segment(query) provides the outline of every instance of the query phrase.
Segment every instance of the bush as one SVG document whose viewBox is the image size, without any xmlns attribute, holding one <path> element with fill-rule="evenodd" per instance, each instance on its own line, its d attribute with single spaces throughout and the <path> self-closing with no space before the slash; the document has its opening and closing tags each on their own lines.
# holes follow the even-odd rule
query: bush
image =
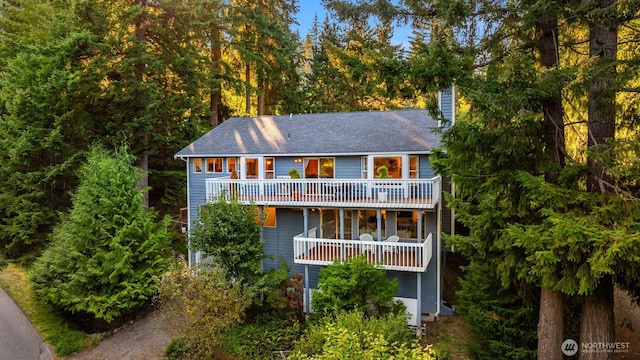
<svg viewBox="0 0 640 360">
<path fill-rule="evenodd" d="M 257 317 L 255 323 L 249 324 L 237 324 L 224 333 L 222 340 L 222 347 L 231 354 L 241 359 L 269 359 L 274 352 L 291 350 L 302 333 L 302 325 L 296 318 L 291 316 L 282 318 L 268 314 L 263 314 Z"/>
<path fill-rule="evenodd" d="M 222 195 L 215 201 L 209 201 L 205 206 L 201 206 L 198 212 L 198 220 L 194 222 L 194 227 L 190 237 L 191 249 L 195 251 L 201 251 L 211 256 L 213 260 L 227 272 L 227 277 L 249 284 L 253 283 L 261 277 L 260 269 L 261 261 L 264 257 L 263 244 L 260 237 L 261 221 L 256 221 L 257 207 L 253 205 L 243 205 L 237 199 L 227 202 Z"/>
<path fill-rule="evenodd" d="M 305 336 L 298 341 L 289 359 L 385 359 L 389 358 L 400 359 L 434 359 L 433 352 L 430 348 L 421 349 L 411 330 L 406 326 L 406 317 L 396 314 L 389 314 L 380 318 L 367 318 L 362 311 L 355 311 L 349 312 L 341 311 L 336 314 L 335 318 L 329 317 L 319 324 L 311 327 L 306 331 Z"/>
<path fill-rule="evenodd" d="M 242 319 L 244 312 L 251 302 L 250 297 L 241 285 L 227 280 L 225 272 L 216 266 L 202 265 L 196 272 L 189 269 L 185 259 L 179 259 L 171 263 L 169 269 L 163 276 L 160 282 L 160 293 L 159 300 L 162 304 L 171 308 L 175 326 L 183 330 L 182 336 L 171 343 L 167 350 L 167 354 L 170 358 L 191 359 L 198 359 L 210 357 L 216 350 L 220 343 L 221 333 Z"/>
<path fill-rule="evenodd" d="M 315 312 L 321 315 L 330 314 L 337 310 L 358 310 L 368 316 L 377 316 L 384 315 L 390 312 L 404 314 L 407 308 L 400 302 L 394 302 L 393 298 L 397 292 L 398 288 L 397 280 L 390 280 L 386 278 L 385 271 L 377 268 L 366 260 L 364 256 L 361 255 L 344 263 L 337 262 L 320 270 L 320 276 L 318 282 L 318 290 L 313 293 L 312 305 Z"/>
<path fill-rule="evenodd" d="M 80 184 L 73 198 L 73 207 L 53 233 L 52 244 L 35 263 L 32 274 L 35 294 L 41 299 L 63 312 L 72 314 L 76 320 L 86 320 L 89 325 L 107 325 L 122 317 L 133 313 L 148 305 L 157 291 L 157 279 L 165 268 L 165 249 L 168 242 L 169 218 L 156 225 L 156 213 L 146 210 L 142 202 L 144 192 L 137 188 L 143 174 L 132 164 L 133 160 L 124 146 L 113 153 L 97 146 L 90 153 L 87 162 L 79 171 Z"/>
</svg>

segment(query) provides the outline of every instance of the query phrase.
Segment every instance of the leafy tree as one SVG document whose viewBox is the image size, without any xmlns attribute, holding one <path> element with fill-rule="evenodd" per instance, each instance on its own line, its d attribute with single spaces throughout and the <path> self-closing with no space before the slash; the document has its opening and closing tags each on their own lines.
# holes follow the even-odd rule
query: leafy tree
<svg viewBox="0 0 640 360">
<path fill-rule="evenodd" d="M 54 230 L 52 244 L 35 263 L 32 275 L 35 293 L 39 298 L 66 313 L 74 314 L 77 319 L 88 317 L 89 321 L 112 323 L 116 319 L 134 312 L 149 304 L 157 290 L 157 279 L 165 268 L 165 253 L 169 237 L 167 231 L 169 219 L 156 223 L 156 215 L 142 206 L 143 192 L 136 187 L 142 175 L 132 164 L 133 157 L 126 153 L 127 147 L 121 147 L 114 152 L 110 152 L 100 147 L 94 147 L 80 173 L 80 184 L 73 198 L 73 207 Z"/>
<path fill-rule="evenodd" d="M 204 265 L 195 271 L 190 269 L 184 259 L 179 259 L 171 262 L 168 271 L 164 273 L 160 281 L 160 302 L 171 309 L 172 313 L 169 317 L 183 333 L 167 347 L 167 353 L 171 358 L 190 359 L 199 359 L 206 358 L 217 352 L 217 348 L 220 344 L 222 332 L 243 318 L 244 312 L 251 302 L 250 296 L 240 283 L 228 281 L 225 270 L 214 266 Z"/>
<path fill-rule="evenodd" d="M 248 284 L 252 284 L 261 277 L 261 261 L 264 257 L 263 246 L 260 235 L 262 223 L 262 219 L 258 219 L 258 208 L 254 205 L 244 205 L 236 198 L 228 202 L 221 196 L 214 201 L 208 201 L 206 205 L 201 206 L 198 211 L 198 220 L 194 221 L 194 227 L 190 237 L 190 246 L 193 251 L 201 251 L 205 256 L 211 256 L 213 261 L 226 271 L 228 278 L 237 280 Z"/>
<path fill-rule="evenodd" d="M 394 302 L 393 298 L 397 292 L 398 286 L 397 280 L 387 280 L 384 269 L 379 269 L 368 262 L 364 256 L 359 256 L 343 263 L 337 262 L 321 269 L 318 284 L 318 289 L 314 292 L 312 303 L 314 311 L 320 314 L 329 314 L 337 310 L 352 310 L 356 309 L 362 312 L 367 316 L 380 316 L 389 313 L 395 313 L 404 314 L 405 308 L 401 303 Z"/>
</svg>

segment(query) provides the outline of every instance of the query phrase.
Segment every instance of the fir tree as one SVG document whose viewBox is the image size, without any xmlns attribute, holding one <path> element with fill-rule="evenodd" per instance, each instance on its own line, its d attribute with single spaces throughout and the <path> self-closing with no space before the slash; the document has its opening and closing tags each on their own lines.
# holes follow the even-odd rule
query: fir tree
<svg viewBox="0 0 640 360">
<path fill-rule="evenodd" d="M 132 158 L 123 146 L 112 153 L 100 147 L 94 147 L 80 173 L 80 184 L 73 198 L 73 207 L 53 232 L 52 244 L 35 263 L 32 276 L 35 293 L 39 298 L 64 312 L 72 314 L 78 319 L 87 318 L 110 323 L 149 304 L 157 290 L 157 280 L 164 270 L 167 253 L 169 218 L 156 224 L 156 214 L 146 209 L 142 204 L 143 192 L 137 186 L 142 176 L 138 168 L 132 165 Z"/>
</svg>

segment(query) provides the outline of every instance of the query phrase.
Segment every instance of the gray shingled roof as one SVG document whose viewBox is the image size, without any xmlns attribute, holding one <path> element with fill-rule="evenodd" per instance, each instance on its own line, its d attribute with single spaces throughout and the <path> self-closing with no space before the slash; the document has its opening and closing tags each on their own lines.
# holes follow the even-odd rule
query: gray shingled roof
<svg viewBox="0 0 640 360">
<path fill-rule="evenodd" d="M 440 146 L 440 135 L 431 130 L 439 125 L 426 110 L 400 110 L 390 111 L 308 114 L 278 116 L 238 117 L 229 119 L 177 153 L 177 157 L 259 154 L 272 155 L 291 154 L 295 155 L 322 154 L 351 154 L 408 152 L 423 153 Z"/>
</svg>

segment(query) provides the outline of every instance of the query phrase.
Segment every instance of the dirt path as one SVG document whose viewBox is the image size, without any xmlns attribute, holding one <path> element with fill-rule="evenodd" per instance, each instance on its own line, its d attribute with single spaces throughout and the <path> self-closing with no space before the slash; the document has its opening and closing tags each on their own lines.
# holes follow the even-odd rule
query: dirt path
<svg viewBox="0 0 640 360">
<path fill-rule="evenodd" d="M 87 348 L 76 354 L 63 359 L 68 360 L 118 360 L 122 359 L 133 360 L 147 360 L 162 359 L 164 355 L 164 350 L 171 340 L 177 335 L 178 331 L 171 326 L 165 311 L 157 310 L 134 322 L 124 326 L 110 336 L 106 338 L 93 347 Z"/>
</svg>

